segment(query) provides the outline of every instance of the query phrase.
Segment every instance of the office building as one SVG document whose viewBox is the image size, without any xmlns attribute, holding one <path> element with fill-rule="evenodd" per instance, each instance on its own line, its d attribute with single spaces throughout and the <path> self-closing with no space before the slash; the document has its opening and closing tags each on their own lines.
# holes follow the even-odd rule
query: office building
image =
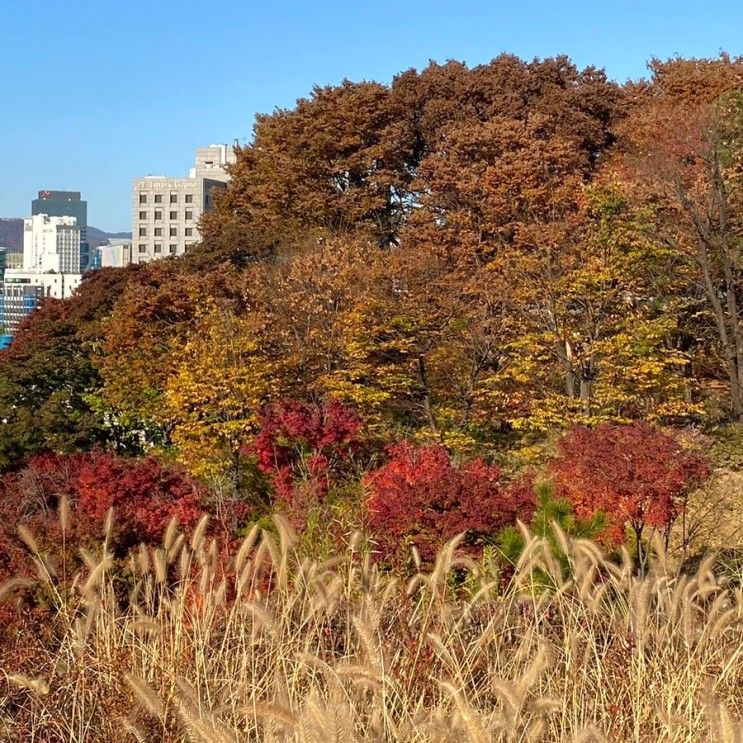
<svg viewBox="0 0 743 743">
<path fill-rule="evenodd" d="M 12 251 L 8 248 L 5 257 L 6 269 L 15 269 L 23 267 L 23 251 Z"/>
<path fill-rule="evenodd" d="M 40 296 L 58 299 L 65 299 L 71 296 L 74 291 L 80 284 L 82 280 L 82 274 L 29 271 L 22 269 L 13 270 L 9 269 L 5 273 L 4 284 L 7 286 L 16 285 L 33 286 L 41 289 Z"/>
<path fill-rule="evenodd" d="M 22 269 L 6 269 L 4 279 L 0 284 L 0 325 L 6 334 L 15 332 L 21 320 L 37 306 L 40 300 L 46 297 L 58 299 L 69 298 L 82 281 L 82 274 L 30 271 Z"/>
<path fill-rule="evenodd" d="M 88 269 L 89 257 L 89 247 L 87 233 L 87 202 L 81 199 L 81 193 L 76 191 L 66 191 L 44 190 L 38 192 L 38 197 L 32 201 L 32 216 L 45 214 L 51 217 L 74 217 L 80 232 L 80 252 L 79 265 L 75 267 L 73 273 L 80 273 Z"/>
<path fill-rule="evenodd" d="M 127 239 L 111 239 L 108 245 L 102 245 L 96 248 L 92 253 L 91 268 L 117 267 L 122 267 L 132 263 L 132 241 Z"/>
<path fill-rule="evenodd" d="M 0 299 L 0 321 L 6 333 L 15 331 L 21 320 L 35 308 L 42 297 L 62 299 L 70 297 L 82 280 L 80 269 L 80 230 L 76 223 L 76 218 L 71 216 L 51 216 L 44 214 L 37 214 L 24 220 L 22 265 L 18 267 L 6 267 L 4 271 Z"/>
<path fill-rule="evenodd" d="M 22 320 L 35 309 L 42 297 L 44 291 L 42 286 L 24 281 L 17 282 L 6 280 L 0 284 L 0 325 L 3 329 L 4 345 L 7 345 L 7 337 L 15 331 Z"/>
<path fill-rule="evenodd" d="M 22 268 L 23 262 L 23 253 L 21 252 L 14 251 L 7 247 L 0 246 L 0 282 L 2 282 L 6 269 Z"/>
<path fill-rule="evenodd" d="M 28 271 L 80 274 L 81 232 L 74 217 L 66 216 L 51 216 L 44 214 L 38 214 L 24 220 L 23 269 Z"/>
<path fill-rule="evenodd" d="M 133 186 L 133 217 L 132 262 L 144 262 L 174 255 L 183 255 L 199 239 L 198 222 L 202 214 L 211 209 L 215 189 L 224 189 L 230 177 L 224 168 L 235 160 L 233 147 L 226 145 L 210 145 L 209 147 L 197 149 L 195 167 L 191 169 L 187 178 L 160 176 L 149 176 L 135 180 Z"/>
</svg>

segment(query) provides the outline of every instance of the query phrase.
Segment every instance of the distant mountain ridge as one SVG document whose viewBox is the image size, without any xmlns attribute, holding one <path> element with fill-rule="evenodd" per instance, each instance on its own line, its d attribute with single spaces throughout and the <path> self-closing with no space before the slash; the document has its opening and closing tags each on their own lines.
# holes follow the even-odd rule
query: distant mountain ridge
<svg viewBox="0 0 743 743">
<path fill-rule="evenodd" d="M 0 246 L 8 248 L 13 251 L 22 251 L 23 247 L 23 218 L 7 218 L 5 219 L 0 219 Z M 127 232 L 117 232 L 111 233 L 89 225 L 87 229 L 89 245 L 92 249 L 106 243 L 111 239 L 131 239 L 133 233 Z"/>
<path fill-rule="evenodd" d="M 131 239 L 132 235 L 132 232 L 108 232 L 89 225 L 87 229 L 89 242 L 96 240 L 100 241 L 101 243 L 111 239 Z"/>
</svg>

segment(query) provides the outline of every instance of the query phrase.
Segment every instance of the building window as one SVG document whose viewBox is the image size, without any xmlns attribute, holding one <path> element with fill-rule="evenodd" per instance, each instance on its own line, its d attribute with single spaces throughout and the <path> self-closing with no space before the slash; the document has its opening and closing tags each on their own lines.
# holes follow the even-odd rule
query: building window
<svg viewBox="0 0 743 743">
<path fill-rule="evenodd" d="M 170 219 L 172 220 L 176 220 L 178 217 L 178 212 L 176 211 L 170 211 L 169 216 Z"/>
<path fill-rule="evenodd" d="M 139 214 L 139 219 L 141 220 L 145 220 L 147 217 L 147 212 L 145 211 L 140 211 Z"/>
<path fill-rule="evenodd" d="M 171 193 L 170 196 L 170 203 L 173 204 L 179 203 L 178 202 L 177 194 L 173 193 Z"/>
<path fill-rule="evenodd" d="M 156 194 L 154 197 L 154 202 L 157 203 L 162 203 L 162 195 L 160 194 Z"/>
<path fill-rule="evenodd" d="M 139 236 L 142 237 L 146 236 L 147 235 L 147 231 L 145 227 L 140 227 L 139 230 Z"/>
<path fill-rule="evenodd" d="M 155 243 L 154 246 L 154 252 L 157 253 L 161 253 L 162 251 L 162 244 L 158 243 Z"/>
<path fill-rule="evenodd" d="M 147 252 L 145 244 L 139 244 L 138 249 L 139 249 L 139 253 L 145 253 Z"/>
<path fill-rule="evenodd" d="M 143 193 L 139 193 L 139 203 L 142 204 L 146 204 L 147 202 L 147 194 Z"/>
<path fill-rule="evenodd" d="M 170 254 L 175 254 L 177 251 L 177 245 L 173 244 L 170 244 L 169 246 L 169 250 Z"/>
<path fill-rule="evenodd" d="M 189 204 L 193 203 L 193 194 L 186 194 L 185 197 L 185 203 Z"/>
<path fill-rule="evenodd" d="M 169 235 L 172 237 L 173 236 L 177 236 L 177 228 L 175 227 L 170 227 L 169 231 Z"/>
<path fill-rule="evenodd" d="M 155 211 L 154 215 L 154 219 L 157 220 L 162 220 L 162 212 L 160 211 Z"/>
<path fill-rule="evenodd" d="M 161 236 L 162 234 L 162 228 L 158 228 L 160 227 L 154 229 L 154 235 L 157 236 Z"/>
<path fill-rule="evenodd" d="M 188 237 L 192 236 L 193 230 L 192 228 L 188 227 L 189 228 L 185 228 L 184 232 L 186 237 Z"/>
<path fill-rule="evenodd" d="M 185 213 L 185 219 L 188 220 L 192 220 L 193 216 L 193 212 L 191 210 L 187 210 Z"/>
</svg>

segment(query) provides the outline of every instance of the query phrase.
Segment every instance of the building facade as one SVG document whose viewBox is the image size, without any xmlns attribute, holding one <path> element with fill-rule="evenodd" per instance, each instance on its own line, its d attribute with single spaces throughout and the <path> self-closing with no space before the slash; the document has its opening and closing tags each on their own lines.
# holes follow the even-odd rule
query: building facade
<svg viewBox="0 0 743 743">
<path fill-rule="evenodd" d="M 211 145 L 196 151 L 196 161 L 187 178 L 176 178 L 164 176 L 149 176 L 135 180 L 133 186 L 133 207 L 132 262 L 145 262 L 169 256 L 185 254 L 199 238 L 198 221 L 202 214 L 211 209 L 215 189 L 225 188 L 229 177 L 224 167 L 234 162 L 234 149 L 226 145 Z"/>
<path fill-rule="evenodd" d="M 23 268 L 23 252 L 7 250 L 5 257 L 6 269 Z"/>
<path fill-rule="evenodd" d="M 108 245 L 102 245 L 98 247 L 93 251 L 91 263 L 91 268 L 118 267 L 126 266 L 132 262 L 132 244 L 131 240 L 119 239 L 111 239 Z"/>
<path fill-rule="evenodd" d="M 3 336 L 8 336 L 15 332 L 21 321 L 36 308 L 43 295 L 43 287 L 39 285 L 25 282 L 15 282 L 6 280 L 0 286 L 0 324 L 3 329 Z"/>
<path fill-rule="evenodd" d="M 38 192 L 38 197 L 32 201 L 32 216 L 45 214 L 51 217 L 74 217 L 80 232 L 80 254 L 79 265 L 75 267 L 73 273 L 80 273 L 88 269 L 89 259 L 89 246 L 87 234 L 87 202 L 81 199 L 81 193 L 74 191 L 43 190 Z"/>
<path fill-rule="evenodd" d="M 0 322 L 6 334 L 14 332 L 22 319 L 34 309 L 43 297 L 62 299 L 69 297 L 79 285 L 82 279 L 80 268 L 80 230 L 76 223 L 76 218 L 71 216 L 51 216 L 44 214 L 37 214 L 24 220 L 24 242 L 21 267 L 14 260 L 14 267 L 9 267 L 7 259 L 12 253 L 6 253 L 6 264 L 0 289 Z"/>
<path fill-rule="evenodd" d="M 9 286 L 19 285 L 36 287 L 41 290 L 39 296 L 57 299 L 65 299 L 71 296 L 82 280 L 82 274 L 29 271 L 22 269 L 9 269 L 5 271 L 4 285 Z"/>
<path fill-rule="evenodd" d="M 79 214 L 83 222 L 83 228 L 87 228 L 87 204 L 80 200 L 79 192 L 58 192 L 42 191 L 32 205 L 33 216 L 24 219 L 23 254 L 2 252 L 2 275 L 0 283 L 0 324 L 5 335 L 15 332 L 22 319 L 35 309 L 39 301 L 45 297 L 64 299 L 71 296 L 82 280 L 81 266 L 88 261 L 82 257 L 82 237 L 84 233 L 77 221 Z M 54 214 L 38 211 L 42 208 L 49 208 Z"/>
<path fill-rule="evenodd" d="M 68 216 L 51 216 L 44 214 L 38 214 L 24 220 L 24 236 L 23 269 L 29 271 L 66 273 L 79 274 L 81 259 L 81 233 L 74 217 Z"/>
</svg>

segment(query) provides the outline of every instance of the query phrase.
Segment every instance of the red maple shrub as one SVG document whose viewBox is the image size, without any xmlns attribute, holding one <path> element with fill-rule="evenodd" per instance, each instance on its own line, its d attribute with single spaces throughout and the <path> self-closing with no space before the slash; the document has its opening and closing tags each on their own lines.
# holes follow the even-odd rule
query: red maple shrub
<svg viewBox="0 0 743 743">
<path fill-rule="evenodd" d="M 19 538 L 18 526 L 25 525 L 41 545 L 51 545 L 54 550 L 62 543 L 62 532 L 57 510 L 59 501 L 65 496 L 72 503 L 76 496 L 74 485 L 78 468 L 79 457 L 46 453 L 33 456 L 24 468 L 16 472 L 4 474 L 0 479 L 0 581 L 15 577 L 27 577 L 34 574 L 33 562 L 28 558 L 28 549 Z M 69 530 L 69 540 L 82 546 L 86 544 L 85 535 L 92 536 L 91 524 L 87 518 L 74 519 Z"/>
<path fill-rule="evenodd" d="M 493 535 L 506 525 L 514 523 L 517 518 L 529 519 L 535 504 L 533 490 L 517 489 L 512 492 L 500 482 L 500 469 L 477 459 L 456 466 L 442 446 L 417 447 L 404 441 L 388 448 L 389 460 L 385 465 L 367 475 L 364 482 L 370 493 L 367 502 L 368 524 L 383 558 L 387 560 L 405 556 L 410 545 L 415 545 L 422 560 L 431 561 L 441 546 L 459 533 L 465 532 L 464 548 L 471 553 L 481 552 L 484 537 Z"/>
<path fill-rule="evenodd" d="M 94 520 L 103 520 L 109 509 L 114 508 L 115 521 L 120 538 L 131 543 L 158 541 L 172 518 L 176 518 L 183 529 L 192 528 L 205 512 L 202 503 L 206 494 L 205 489 L 193 481 L 184 469 L 164 464 L 155 458 L 129 459 L 102 452 L 97 452 L 83 459 L 75 483 L 79 510 Z"/>
<path fill-rule="evenodd" d="M 259 469 L 271 477 L 276 498 L 295 512 L 305 510 L 308 505 L 324 502 L 333 478 L 338 475 L 357 444 L 357 435 L 362 426 L 362 421 L 352 409 L 334 398 L 322 404 L 310 403 L 294 400 L 285 400 L 264 408 L 260 416 L 261 431 L 248 449 L 256 456 Z"/>
<path fill-rule="evenodd" d="M 69 577 L 85 567 L 81 553 L 83 547 L 99 553 L 105 518 L 110 506 L 115 508 L 114 526 L 107 546 L 117 556 L 123 556 L 132 545 L 141 542 L 160 542 L 163 531 L 174 515 L 185 528 L 192 527 L 202 514 L 203 489 L 191 480 L 185 470 L 148 458 L 139 460 L 123 458 L 99 451 L 66 455 L 51 453 L 35 454 L 21 469 L 0 476 L 0 583 L 10 578 L 30 580 L 14 589 L 0 603 L 0 644 L 7 652 L 12 648 L 17 662 L 32 652 L 39 638 L 28 630 L 33 626 L 40 637 L 51 631 L 56 610 L 53 591 L 45 581 L 33 581 L 39 572 L 31 553 L 40 553 L 52 584 L 69 587 Z M 63 522 L 59 507 L 63 497 L 69 503 L 69 515 Z M 17 528 L 23 525 L 33 540 L 24 542 Z"/>
<path fill-rule="evenodd" d="M 6 473 L 0 480 L 0 575 L 16 575 L 23 572 L 22 566 L 28 566 L 27 551 L 18 538 L 17 527 L 24 524 L 47 552 L 54 552 L 62 544 L 62 531 L 58 513 L 59 502 L 64 496 L 69 503 L 71 517 L 64 536 L 69 545 L 84 546 L 98 541 L 108 509 L 114 507 L 114 547 L 122 550 L 140 542 L 158 542 L 171 519 L 175 516 L 185 529 L 192 527 L 204 513 L 205 489 L 192 480 L 184 469 L 163 463 L 153 457 L 130 459 L 99 451 L 67 455 L 46 453 L 34 456 L 18 472 Z"/>
<path fill-rule="evenodd" d="M 675 438 L 642 422 L 624 426 L 604 424 L 594 428 L 576 427 L 569 431 L 558 444 L 556 458 L 551 466 L 558 496 L 570 500 L 578 517 L 589 518 L 601 511 L 608 520 L 608 535 L 616 544 L 624 540 L 628 524 L 634 532 L 640 558 L 643 530 L 648 526 L 667 531 L 680 512 L 685 494 L 709 476 L 710 466 L 703 457 L 685 452 Z"/>
</svg>

